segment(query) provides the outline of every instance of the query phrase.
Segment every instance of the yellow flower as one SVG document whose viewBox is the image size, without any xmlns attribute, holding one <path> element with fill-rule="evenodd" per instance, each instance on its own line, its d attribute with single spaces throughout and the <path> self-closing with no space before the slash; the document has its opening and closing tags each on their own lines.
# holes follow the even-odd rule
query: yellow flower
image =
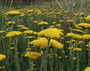
<svg viewBox="0 0 90 71">
<path fill-rule="evenodd" d="M 7 32 L 5 31 L 0 31 L 0 34 L 3 33 Z"/>
<path fill-rule="evenodd" d="M 24 38 L 29 38 L 30 39 L 35 37 L 33 36 L 28 36 Z"/>
<path fill-rule="evenodd" d="M 50 23 L 44 22 L 40 22 L 36 25 L 48 25 Z"/>
<path fill-rule="evenodd" d="M 33 42 L 28 43 L 37 47 L 40 47 L 40 49 L 46 49 L 47 47 L 48 40 L 45 38 L 40 38 L 36 40 L 31 41 Z"/>
<path fill-rule="evenodd" d="M 13 32 L 8 32 L 6 35 L 6 37 L 11 37 L 18 36 L 22 34 L 20 31 L 11 31 Z"/>
<path fill-rule="evenodd" d="M 51 39 L 50 42 L 50 46 L 54 47 L 55 48 L 59 49 L 63 48 L 63 44 L 62 44 L 55 40 Z"/>
<path fill-rule="evenodd" d="M 29 10 L 27 10 L 27 13 L 32 13 L 33 11 L 33 9 Z"/>
<path fill-rule="evenodd" d="M 90 67 L 88 67 L 83 70 L 85 71 L 90 71 Z"/>
<path fill-rule="evenodd" d="M 82 29 L 82 28 L 76 25 L 74 26 L 78 29 Z"/>
<path fill-rule="evenodd" d="M 51 24 L 56 24 L 56 22 L 52 22 Z"/>
<path fill-rule="evenodd" d="M 13 36 L 18 36 L 22 34 L 22 32 L 18 31 L 13 31 L 10 33 L 15 35 Z"/>
<path fill-rule="evenodd" d="M 36 70 L 37 70 L 37 68 L 33 69 Z"/>
<path fill-rule="evenodd" d="M 19 54 L 19 52 L 16 53 Z"/>
<path fill-rule="evenodd" d="M 36 32 L 34 32 L 34 35 L 38 35 L 38 33 Z"/>
<path fill-rule="evenodd" d="M 89 43 L 89 48 L 90 46 L 90 41 Z M 85 46 L 88 47 L 88 44 Z"/>
<path fill-rule="evenodd" d="M 81 38 L 82 39 L 86 40 L 90 40 L 90 34 L 84 34 L 86 35 L 82 35 Z"/>
<path fill-rule="evenodd" d="M 74 22 L 72 21 L 74 20 L 68 20 L 65 22 L 70 23 Z"/>
<path fill-rule="evenodd" d="M 72 50 L 74 48 L 72 47 L 71 47 Z M 69 49 L 71 48 L 70 47 L 68 48 Z"/>
<path fill-rule="evenodd" d="M 6 37 L 11 37 L 9 38 L 14 37 L 14 34 L 8 33 L 7 32 Z"/>
<path fill-rule="evenodd" d="M 22 25 L 17 25 L 17 27 L 21 27 L 21 28 L 26 26 Z"/>
<path fill-rule="evenodd" d="M 75 39 L 81 39 L 82 37 L 80 36 L 82 35 L 76 34 L 72 37 Z"/>
<path fill-rule="evenodd" d="M 43 36 L 49 38 L 57 38 L 57 39 L 61 37 L 59 36 L 64 34 L 59 30 L 55 28 L 49 28 L 51 29 L 46 29 L 42 31 L 41 30 L 38 34 L 38 36 Z"/>
<path fill-rule="evenodd" d="M 10 11 L 5 13 L 6 14 L 8 14 L 13 16 L 18 15 L 20 15 L 20 12 L 18 11 Z"/>
<path fill-rule="evenodd" d="M 49 27 L 54 28 L 56 26 L 51 26 Z"/>
<path fill-rule="evenodd" d="M 86 18 L 86 21 L 90 21 L 90 16 L 89 14 Z"/>
<path fill-rule="evenodd" d="M 26 27 L 22 27 L 21 30 L 28 30 L 30 28 Z"/>
<path fill-rule="evenodd" d="M 37 21 L 33 21 L 33 23 L 37 23 Z"/>
<path fill-rule="evenodd" d="M 0 54 L 0 61 L 1 61 L 6 58 L 6 56 L 2 54 Z"/>
<path fill-rule="evenodd" d="M 13 45 L 14 45 L 14 43 L 10 43 Z"/>
<path fill-rule="evenodd" d="M 65 56 L 68 57 L 69 57 L 69 55 Z"/>
<path fill-rule="evenodd" d="M 43 51 L 41 51 L 41 54 L 43 54 Z"/>
<path fill-rule="evenodd" d="M 1 67 L 0 67 L 1 70 L 3 68 Z"/>
<path fill-rule="evenodd" d="M 72 33 L 67 33 L 66 37 L 67 36 L 68 37 L 72 37 L 76 34 Z"/>
<path fill-rule="evenodd" d="M 5 66 L 1 67 L 4 68 L 5 68 Z"/>
<path fill-rule="evenodd" d="M 76 57 L 73 57 L 73 60 L 76 60 Z"/>
<path fill-rule="evenodd" d="M 64 39 L 64 37 L 60 38 L 63 39 Z"/>
<path fill-rule="evenodd" d="M 33 64 L 34 67 L 36 64 Z"/>
<path fill-rule="evenodd" d="M 81 33 L 85 33 L 81 30 L 77 29 L 73 29 L 72 31 L 80 32 Z"/>
<path fill-rule="evenodd" d="M 26 48 L 26 50 L 31 50 L 31 48 Z"/>
<path fill-rule="evenodd" d="M 72 50 L 77 51 L 81 51 L 81 48 L 75 48 Z"/>
<path fill-rule="evenodd" d="M 15 23 L 16 22 L 8 21 L 10 22 L 6 22 L 6 26 L 7 26 L 13 23 L 14 25 Z"/>
<path fill-rule="evenodd" d="M 16 48 L 13 47 L 10 48 L 11 50 Z"/>
<path fill-rule="evenodd" d="M 88 28 L 90 28 L 90 24 L 86 23 L 80 23 L 76 25 L 78 26 L 76 27 Z"/>
<path fill-rule="evenodd" d="M 61 24 L 57 24 L 56 26 L 61 26 Z"/>
<path fill-rule="evenodd" d="M 64 20 L 60 20 L 59 22 L 64 22 Z"/>
<path fill-rule="evenodd" d="M 29 71 L 29 70 L 30 69 L 26 70 Z"/>
<path fill-rule="evenodd" d="M 41 55 L 41 54 L 37 52 L 25 52 L 27 53 L 23 56 L 28 57 L 31 59 L 36 59 L 42 56 Z"/>
<path fill-rule="evenodd" d="M 23 17 L 25 14 L 22 12 L 19 16 L 19 17 Z"/>
<path fill-rule="evenodd" d="M 60 58 L 62 58 L 62 56 L 57 57 Z"/>
<path fill-rule="evenodd" d="M 35 32 L 31 30 L 26 30 L 22 33 L 27 34 L 33 34 Z"/>
</svg>

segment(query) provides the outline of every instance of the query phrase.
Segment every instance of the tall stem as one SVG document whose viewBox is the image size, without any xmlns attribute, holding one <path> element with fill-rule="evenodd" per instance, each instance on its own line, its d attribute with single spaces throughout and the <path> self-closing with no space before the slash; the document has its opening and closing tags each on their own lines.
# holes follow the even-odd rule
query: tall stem
<svg viewBox="0 0 90 71">
<path fill-rule="evenodd" d="M 47 55 L 49 51 L 49 45 L 50 39 L 48 39 L 48 43 L 46 51 L 46 66 L 45 71 L 49 71 L 47 69 L 47 60 L 48 56 Z"/>
<path fill-rule="evenodd" d="M 79 71 L 79 52 L 77 52 L 77 67 L 76 71 Z"/>
<path fill-rule="evenodd" d="M 15 60 L 17 71 L 20 71 L 20 66 L 19 65 L 17 52 L 18 52 L 18 40 L 16 35 L 14 42 L 15 52 Z"/>
<path fill-rule="evenodd" d="M 88 53 L 89 57 L 88 64 L 88 68 L 90 65 L 90 52 L 89 41 L 88 43 Z"/>
</svg>

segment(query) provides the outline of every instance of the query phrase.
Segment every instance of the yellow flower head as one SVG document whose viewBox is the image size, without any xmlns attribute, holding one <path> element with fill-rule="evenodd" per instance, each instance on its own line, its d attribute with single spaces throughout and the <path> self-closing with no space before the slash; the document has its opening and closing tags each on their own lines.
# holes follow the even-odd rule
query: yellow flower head
<svg viewBox="0 0 90 71">
<path fill-rule="evenodd" d="M 86 21 L 90 21 L 90 16 L 89 14 L 86 18 Z"/>
<path fill-rule="evenodd" d="M 72 37 L 75 39 L 82 39 L 81 35 L 77 34 L 76 34 Z"/>
<path fill-rule="evenodd" d="M 29 10 L 27 10 L 27 13 L 32 13 L 33 11 L 33 9 Z"/>
<path fill-rule="evenodd" d="M 13 23 L 14 25 L 15 23 L 16 22 L 8 21 L 10 22 L 6 22 L 6 26 L 7 26 Z"/>
<path fill-rule="evenodd" d="M 75 31 L 78 32 L 83 33 L 83 31 L 78 29 L 74 29 L 71 31 Z"/>
<path fill-rule="evenodd" d="M 75 48 L 72 50 L 77 51 L 81 51 L 81 48 Z"/>
<path fill-rule="evenodd" d="M 90 34 L 84 34 L 86 35 L 82 35 L 81 38 L 82 39 L 86 40 L 90 40 Z"/>
<path fill-rule="evenodd" d="M 1 61 L 6 58 L 6 56 L 2 54 L 0 54 L 0 61 Z"/>
<path fill-rule="evenodd" d="M 31 30 L 26 30 L 22 33 L 27 34 L 33 34 L 35 32 Z"/>
<path fill-rule="evenodd" d="M 33 23 L 37 23 L 37 21 L 33 21 Z"/>
<path fill-rule="evenodd" d="M 67 33 L 67 37 L 72 37 L 76 34 L 73 33 Z"/>
<path fill-rule="evenodd" d="M 10 49 L 12 50 L 16 48 L 12 47 Z"/>
<path fill-rule="evenodd" d="M 56 24 L 56 22 L 52 22 L 51 24 Z"/>
<path fill-rule="evenodd" d="M 56 24 L 56 26 L 61 26 L 61 24 Z"/>
<path fill-rule="evenodd" d="M 31 59 L 36 59 L 42 56 L 41 55 L 41 54 L 37 52 L 29 52 L 27 51 L 25 55 L 23 56 L 28 57 Z"/>
<path fill-rule="evenodd" d="M 90 71 L 90 67 L 88 67 L 83 70 L 85 71 Z"/>
<path fill-rule="evenodd" d="M 48 28 L 50 29 L 46 29 L 44 30 L 39 32 L 38 35 L 39 36 L 43 36 L 49 38 L 57 38 L 57 39 L 61 37 L 59 36 L 64 34 L 59 30 L 55 28 Z"/>
<path fill-rule="evenodd" d="M 5 31 L 0 31 L 0 34 L 7 32 Z"/>
<path fill-rule="evenodd" d="M 22 12 L 19 16 L 19 17 L 23 17 L 25 14 Z"/>
<path fill-rule="evenodd" d="M 10 11 L 5 13 L 6 14 L 8 14 L 13 16 L 18 15 L 20 15 L 20 12 L 18 11 Z"/>
<path fill-rule="evenodd" d="M 64 20 L 60 20 L 59 22 L 64 22 Z"/>
<path fill-rule="evenodd" d="M 55 48 L 59 49 L 63 48 L 63 44 L 62 44 L 55 40 L 51 39 L 50 42 L 50 46 L 54 47 Z"/>
<path fill-rule="evenodd" d="M 26 27 L 22 27 L 21 30 L 28 30 L 30 28 Z"/>
<path fill-rule="evenodd" d="M 90 41 L 89 43 L 89 48 L 90 46 Z M 85 46 L 88 47 L 88 44 Z"/>
<path fill-rule="evenodd" d="M 44 22 L 40 22 L 36 25 L 48 25 L 50 23 Z"/>
<path fill-rule="evenodd" d="M 68 20 L 65 22 L 70 23 L 74 22 L 72 21 L 74 20 Z"/>
<path fill-rule="evenodd" d="M 11 37 L 18 36 L 22 34 L 20 31 L 11 31 L 13 32 L 8 32 L 6 35 L 6 37 Z"/>
<path fill-rule="evenodd" d="M 40 49 L 46 49 L 47 47 L 48 40 L 45 38 L 40 38 L 36 40 L 31 41 L 33 42 L 28 43 L 37 47 L 40 47 Z"/>
<path fill-rule="evenodd" d="M 76 57 L 73 57 L 73 60 L 76 60 Z"/>
<path fill-rule="evenodd" d="M 21 28 L 25 26 L 23 25 L 17 25 L 17 27 L 21 27 Z"/>
<path fill-rule="evenodd" d="M 76 27 L 88 28 L 90 28 L 90 24 L 86 23 L 80 23 L 76 25 L 78 26 Z"/>
</svg>

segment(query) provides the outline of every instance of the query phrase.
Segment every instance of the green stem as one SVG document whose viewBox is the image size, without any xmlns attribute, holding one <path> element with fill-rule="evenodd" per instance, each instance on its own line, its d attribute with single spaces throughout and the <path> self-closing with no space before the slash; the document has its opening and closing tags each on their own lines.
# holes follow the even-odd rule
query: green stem
<svg viewBox="0 0 90 71">
<path fill-rule="evenodd" d="M 77 52 L 77 67 L 76 71 L 79 71 L 79 52 Z"/>
<path fill-rule="evenodd" d="M 90 67 L 90 52 L 89 41 L 88 43 L 88 52 L 89 58 L 88 63 L 88 67 Z"/>
<path fill-rule="evenodd" d="M 72 58 L 72 38 L 70 38 L 70 61 Z"/>
<path fill-rule="evenodd" d="M 13 31 L 13 16 L 12 18 L 12 22 L 10 30 L 10 32 Z"/>
<path fill-rule="evenodd" d="M 42 59 L 41 57 L 41 62 L 40 71 L 43 71 L 43 68 L 45 64 L 45 51 L 43 49 Z"/>
<path fill-rule="evenodd" d="M 33 60 L 31 59 L 29 59 L 30 69 L 30 71 L 33 71 Z"/>
<path fill-rule="evenodd" d="M 54 63 L 53 57 L 53 53 L 52 49 L 50 49 L 51 55 L 50 66 L 50 70 L 53 71 L 53 61 Z"/>
<path fill-rule="evenodd" d="M 9 7 L 9 11 L 13 2 L 13 0 L 11 0 L 10 6 Z"/>
<path fill-rule="evenodd" d="M 48 71 L 47 66 L 47 60 L 48 56 L 47 55 L 49 51 L 49 45 L 50 39 L 48 39 L 48 43 L 46 51 L 46 64 L 45 71 Z"/>
<path fill-rule="evenodd" d="M 28 49 L 30 49 L 29 42 L 29 35 L 27 39 L 28 43 Z M 30 53 L 30 50 L 29 51 Z"/>
<path fill-rule="evenodd" d="M 19 65 L 17 52 L 18 52 L 18 39 L 16 35 L 14 42 L 15 52 L 15 58 L 16 56 L 15 60 L 17 71 L 20 71 L 20 66 Z"/>
</svg>

